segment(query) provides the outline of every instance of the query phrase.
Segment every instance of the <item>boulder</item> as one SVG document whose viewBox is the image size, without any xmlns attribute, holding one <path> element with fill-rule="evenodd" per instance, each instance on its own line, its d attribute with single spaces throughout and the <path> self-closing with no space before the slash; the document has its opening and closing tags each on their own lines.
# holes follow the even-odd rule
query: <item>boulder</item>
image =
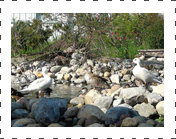
<svg viewBox="0 0 176 139">
<path fill-rule="evenodd" d="M 128 117 L 126 118 L 122 121 L 122 122 L 121 126 L 124 127 L 137 127 L 139 123 L 139 120 L 137 119 L 132 118 Z"/>
<path fill-rule="evenodd" d="M 14 110 L 11 114 L 11 118 L 13 119 L 17 119 L 26 118 L 28 115 L 29 113 L 30 112 L 24 109 L 18 109 Z"/>
<path fill-rule="evenodd" d="M 23 118 L 18 120 L 13 124 L 13 127 L 18 125 L 27 126 L 29 124 L 36 124 L 36 121 L 33 119 L 27 118 Z"/>
<path fill-rule="evenodd" d="M 156 109 L 158 113 L 160 116 L 164 116 L 164 101 L 159 102 L 156 106 Z"/>
<path fill-rule="evenodd" d="M 94 101 L 98 98 L 102 96 L 98 90 L 93 90 L 93 89 L 89 91 L 85 96 L 85 104 L 94 104 Z"/>
<path fill-rule="evenodd" d="M 157 86 L 153 89 L 153 93 L 157 93 L 164 97 L 164 84 L 161 84 Z"/>
<path fill-rule="evenodd" d="M 19 103 L 15 102 L 11 102 L 11 112 L 17 109 L 23 109 L 23 105 Z"/>
<path fill-rule="evenodd" d="M 54 66 L 50 68 L 50 70 L 52 73 L 56 73 L 60 71 L 62 67 L 60 66 Z"/>
<path fill-rule="evenodd" d="M 156 93 L 151 93 L 147 95 L 148 102 L 153 105 L 155 105 L 162 100 L 162 96 L 160 94 Z"/>
<path fill-rule="evenodd" d="M 76 116 L 79 110 L 75 105 L 74 107 L 72 107 L 66 111 L 65 110 L 64 117 L 65 118 L 72 118 Z"/>
<path fill-rule="evenodd" d="M 84 104 L 84 98 L 80 97 L 76 97 L 70 100 L 70 104 L 76 105 L 79 104 Z"/>
<path fill-rule="evenodd" d="M 113 83 L 115 83 L 119 84 L 120 80 L 120 78 L 118 74 L 113 74 L 113 76 L 112 74 L 110 78 Z"/>
<path fill-rule="evenodd" d="M 108 109 L 112 103 L 113 98 L 111 97 L 105 96 L 101 96 L 103 97 L 99 97 L 94 101 L 94 105 L 100 108 L 101 110 L 101 108 L 105 108 Z"/>
</svg>

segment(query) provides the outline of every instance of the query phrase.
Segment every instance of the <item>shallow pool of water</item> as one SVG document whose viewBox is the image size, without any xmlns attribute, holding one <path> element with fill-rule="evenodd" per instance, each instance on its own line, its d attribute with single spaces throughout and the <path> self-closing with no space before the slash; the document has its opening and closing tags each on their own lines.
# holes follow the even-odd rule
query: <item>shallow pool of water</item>
<svg viewBox="0 0 176 139">
<path fill-rule="evenodd" d="M 57 84 L 59 85 L 53 85 L 50 87 L 52 90 L 52 91 L 50 95 L 51 96 L 45 95 L 43 96 L 45 97 L 52 97 L 67 98 L 71 98 L 79 96 L 82 92 L 81 91 L 82 87 L 70 86 L 65 85 L 61 84 Z M 31 93 L 27 95 L 26 94 L 26 98 L 32 99 L 30 98 L 36 98 L 36 93 Z M 11 87 L 17 90 L 20 90 L 20 86 L 17 84 L 11 84 Z M 89 91 L 90 87 L 91 86 L 83 86 L 86 87 L 88 88 Z"/>
</svg>

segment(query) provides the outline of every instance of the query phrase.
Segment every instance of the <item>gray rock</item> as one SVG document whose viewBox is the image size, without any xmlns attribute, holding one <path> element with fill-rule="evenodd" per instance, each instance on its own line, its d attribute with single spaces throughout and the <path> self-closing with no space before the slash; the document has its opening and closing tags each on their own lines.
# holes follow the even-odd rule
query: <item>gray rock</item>
<svg viewBox="0 0 176 139">
<path fill-rule="evenodd" d="M 147 123 L 141 123 L 137 126 L 140 127 L 153 127 L 153 126 Z"/>
<path fill-rule="evenodd" d="M 31 110 L 33 104 L 37 101 L 39 100 L 34 99 L 30 99 L 27 107 L 28 110 Z"/>
<path fill-rule="evenodd" d="M 114 74 L 110 76 L 111 81 L 114 83 L 119 83 L 120 82 L 120 78 L 118 74 Z"/>
<path fill-rule="evenodd" d="M 78 76 L 82 76 L 86 74 L 84 73 L 88 72 L 82 68 L 78 68 L 76 71 L 76 73 Z"/>
<path fill-rule="evenodd" d="M 145 88 L 141 87 L 134 87 L 132 88 L 126 88 L 121 90 L 120 95 L 119 97 L 124 99 L 125 103 L 129 104 L 129 105 L 133 106 L 139 103 L 139 99 L 140 97 L 144 97 L 146 91 Z"/>
<path fill-rule="evenodd" d="M 57 103 L 50 99 L 44 98 L 42 98 L 39 102 L 35 110 L 34 111 L 34 116 L 37 122 L 40 123 L 45 124 L 43 125 L 48 125 L 52 123 L 57 123 L 59 120 L 60 116 L 59 105 L 58 107 Z"/>
<path fill-rule="evenodd" d="M 105 127 L 103 124 L 95 123 L 88 126 L 89 127 Z"/>
<path fill-rule="evenodd" d="M 137 119 L 140 123 L 147 123 L 145 122 L 149 119 L 143 116 L 136 116 L 134 117 L 133 118 L 133 119 Z"/>
<path fill-rule="evenodd" d="M 79 84 L 80 83 L 84 83 L 85 81 L 85 79 L 81 77 L 79 78 L 74 80 L 74 83 Z"/>
<path fill-rule="evenodd" d="M 158 113 L 160 116 L 164 116 L 164 101 L 159 102 L 156 106 L 156 109 Z"/>
<path fill-rule="evenodd" d="M 18 125 L 27 126 L 29 124 L 36 124 L 36 121 L 33 119 L 27 118 L 23 118 L 18 120 L 13 124 L 13 128 L 14 127 Z"/>
<path fill-rule="evenodd" d="M 52 73 L 56 73 L 60 71 L 62 67 L 60 66 L 54 66 L 53 68 L 52 66 L 50 70 Z"/>
<path fill-rule="evenodd" d="M 29 124 L 25 127 L 43 127 L 43 125 L 41 124 Z"/>
<path fill-rule="evenodd" d="M 116 107 L 120 105 L 121 103 L 122 105 L 123 99 L 119 98 L 113 101 L 113 107 Z"/>
<path fill-rule="evenodd" d="M 70 64 L 71 66 L 79 64 L 79 63 L 76 59 L 72 59 L 70 62 Z"/>
<path fill-rule="evenodd" d="M 28 115 L 29 113 L 30 112 L 24 109 L 18 109 L 14 110 L 11 114 L 11 118 L 13 119 L 17 119 L 26 118 Z"/>
<path fill-rule="evenodd" d="M 101 108 L 105 108 L 108 109 L 112 103 L 113 98 L 111 97 L 105 96 L 103 96 L 98 98 L 94 101 L 94 105 L 100 108 L 101 110 Z"/>
<path fill-rule="evenodd" d="M 74 107 L 72 107 L 66 111 L 65 110 L 64 117 L 65 118 L 72 118 L 76 116 L 79 110 L 75 105 Z"/>
<path fill-rule="evenodd" d="M 13 102 L 11 102 L 11 112 L 17 109 L 22 109 L 23 107 L 24 106 L 19 103 Z"/>
<path fill-rule="evenodd" d="M 125 118 L 122 122 L 121 126 L 124 127 L 134 127 L 138 126 L 139 122 L 139 120 L 137 119 L 132 118 L 128 117 L 126 118 Z"/>
<path fill-rule="evenodd" d="M 98 106 L 90 105 L 87 104 L 83 106 L 79 111 L 77 117 L 79 119 L 84 117 L 87 118 L 91 116 L 92 115 L 96 116 L 98 119 L 104 121 L 105 117 L 105 115 L 100 108 L 96 107 Z"/>
<path fill-rule="evenodd" d="M 84 104 L 84 98 L 80 97 L 76 97 L 70 100 L 70 104 L 76 105 L 79 104 Z"/>
<path fill-rule="evenodd" d="M 86 118 L 84 117 L 82 117 L 77 123 L 77 125 L 83 126 L 85 122 Z"/>
<path fill-rule="evenodd" d="M 124 103 L 119 105 L 121 107 L 125 107 L 131 109 L 133 109 L 133 107 L 128 104 Z"/>
<path fill-rule="evenodd" d="M 102 96 L 98 90 L 90 90 L 85 96 L 85 104 L 94 104 L 94 101 L 98 98 Z"/>
<path fill-rule="evenodd" d="M 164 97 L 164 84 L 161 84 L 157 86 L 153 89 L 153 93 L 157 93 Z"/>
<path fill-rule="evenodd" d="M 62 74 L 55 74 L 55 75 L 57 78 L 57 80 L 61 81 L 63 79 L 64 75 Z"/>
<path fill-rule="evenodd" d="M 62 117 L 67 109 L 68 108 L 68 104 L 66 99 L 54 98 L 50 98 L 51 100 L 55 102 L 58 106 L 59 108 L 61 118 Z"/>
<path fill-rule="evenodd" d="M 144 116 L 148 118 L 153 116 L 157 114 L 156 110 L 153 105 L 144 103 L 140 104 L 138 104 L 134 106 L 134 108 L 137 112 L 138 110 L 138 113 L 141 115 L 139 116 Z"/>
<path fill-rule="evenodd" d="M 71 72 L 71 68 L 67 67 L 62 67 L 60 71 L 61 74 L 63 74 Z"/>
<path fill-rule="evenodd" d="M 153 126 L 156 126 L 156 121 L 152 119 L 150 119 L 146 121 L 146 124 L 149 124 Z"/>
<path fill-rule="evenodd" d="M 15 120 L 11 120 L 11 128 L 17 120 L 20 120 L 18 119 L 13 119 Z"/>
<path fill-rule="evenodd" d="M 131 79 L 131 75 L 129 74 L 127 74 L 123 76 L 123 79 L 127 81 Z"/>
<path fill-rule="evenodd" d="M 94 61 L 93 60 L 87 59 L 87 64 L 93 67 L 94 65 Z"/>
<path fill-rule="evenodd" d="M 160 94 L 156 93 L 151 93 L 147 95 L 148 102 L 153 105 L 155 105 L 162 100 L 162 98 Z"/>
<path fill-rule="evenodd" d="M 131 109 L 124 107 L 115 107 L 108 109 L 108 111 L 106 113 L 105 120 L 105 124 L 107 125 L 112 124 L 116 124 L 120 119 L 121 115 L 126 114 L 130 116 L 131 117 L 138 116 L 139 114 L 135 111 Z"/>
<path fill-rule="evenodd" d="M 73 53 L 71 57 L 72 57 L 72 59 L 80 60 L 79 59 L 81 58 L 81 54 L 77 53 Z"/>
</svg>

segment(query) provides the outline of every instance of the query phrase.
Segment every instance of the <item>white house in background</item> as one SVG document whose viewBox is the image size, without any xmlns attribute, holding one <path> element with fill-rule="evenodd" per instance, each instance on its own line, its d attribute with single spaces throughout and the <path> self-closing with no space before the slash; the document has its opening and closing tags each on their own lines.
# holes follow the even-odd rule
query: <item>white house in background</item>
<svg viewBox="0 0 176 139">
<path fill-rule="evenodd" d="M 57 19 L 60 19 L 56 21 L 48 21 L 44 20 L 41 14 L 39 13 L 12 13 L 11 16 L 11 27 L 13 26 L 14 22 L 15 20 L 15 22 L 19 20 L 24 21 L 31 21 L 31 23 L 33 19 L 43 20 L 42 21 L 44 30 L 45 29 L 47 25 L 48 26 L 52 29 L 52 25 L 56 23 L 61 22 L 66 23 L 68 21 L 67 16 L 61 16 Z M 62 32 L 55 31 L 54 33 L 53 31 L 53 35 L 48 39 L 53 40 L 51 39 L 56 38 L 60 37 Z M 52 14 L 53 17 L 55 14 Z"/>
</svg>

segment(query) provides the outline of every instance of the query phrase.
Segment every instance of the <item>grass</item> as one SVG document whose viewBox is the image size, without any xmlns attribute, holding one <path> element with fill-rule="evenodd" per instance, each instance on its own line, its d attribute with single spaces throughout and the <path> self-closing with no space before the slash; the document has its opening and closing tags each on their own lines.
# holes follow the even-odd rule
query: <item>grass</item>
<svg viewBox="0 0 176 139">
<path fill-rule="evenodd" d="M 29 54 L 42 53 L 48 51 L 49 51 L 49 46 L 55 42 L 55 40 L 51 40 L 53 41 L 48 41 L 48 44 L 45 42 L 43 46 L 40 44 L 39 45 L 39 46 L 34 49 L 29 49 L 26 51 L 27 50 L 22 50 L 21 48 L 20 53 L 23 54 Z M 14 57 L 14 53 L 12 51 L 11 53 L 11 57 Z M 19 54 L 18 54 L 15 56 L 19 56 Z"/>
</svg>

